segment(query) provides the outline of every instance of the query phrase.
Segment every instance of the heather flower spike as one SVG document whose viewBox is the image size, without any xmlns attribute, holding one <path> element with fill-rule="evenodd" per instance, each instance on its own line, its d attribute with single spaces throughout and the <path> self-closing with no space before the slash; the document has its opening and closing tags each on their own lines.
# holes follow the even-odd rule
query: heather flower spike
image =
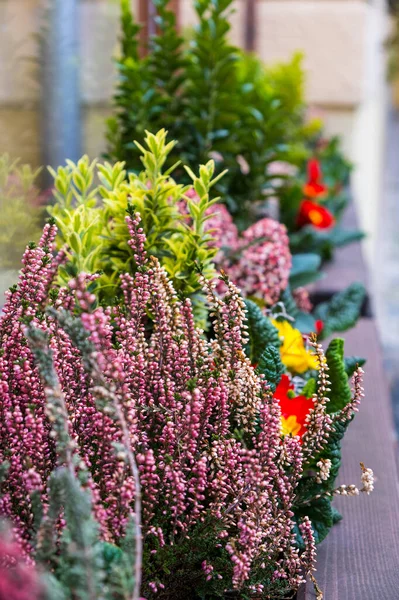
<svg viewBox="0 0 399 600">
<path fill-rule="evenodd" d="M 292 261 L 286 228 L 278 222 L 268 218 L 262 219 L 247 229 L 239 236 L 237 228 L 224 205 L 217 204 L 211 208 L 212 212 L 206 224 L 206 228 L 213 237 L 215 244 L 219 250 L 215 258 L 215 262 L 219 269 L 223 268 L 231 279 L 242 291 L 248 297 L 255 297 L 262 301 L 266 306 L 272 306 L 278 302 L 282 292 L 287 288 Z"/>
<path fill-rule="evenodd" d="M 65 259 L 65 251 L 53 256 L 54 224 L 47 225 L 39 245 L 26 249 L 18 287 L 9 293 L 0 324 L 2 351 L 0 358 L 0 461 L 10 463 L 2 485 L 0 513 L 12 522 L 15 538 L 29 560 L 49 561 L 59 542 L 76 535 L 76 545 L 61 545 L 74 564 L 80 564 L 78 557 L 89 547 L 99 550 L 90 555 L 99 573 L 104 573 L 103 546 L 122 550 L 115 574 L 125 565 L 131 579 L 133 559 L 125 557 L 135 522 L 135 577 L 133 598 L 183 593 L 194 596 L 200 588 L 204 595 L 222 598 L 226 591 L 235 590 L 250 597 L 275 598 L 277 593 L 289 594 L 303 583 L 303 572 L 311 574 L 315 563 L 314 535 L 308 517 L 299 523 L 304 545 L 304 553 L 299 552 L 294 531 L 294 504 L 306 461 L 315 457 L 326 445 L 333 418 L 327 413 L 329 385 L 326 361 L 320 345 L 312 339 L 318 363 L 318 382 L 302 437 L 281 434 L 281 408 L 264 377 L 259 376 L 244 352 L 248 341 L 245 304 L 236 286 L 224 275 L 225 296 L 218 295 L 215 282 L 200 276 L 200 285 L 210 305 L 213 336 L 208 340 L 195 325 L 192 303 L 176 291 L 162 265 L 148 251 L 140 214 L 131 210 L 125 220 L 136 271 L 121 275 L 122 301 L 114 307 L 99 306 L 92 291 L 97 275 L 80 273 L 63 289 L 54 285 L 58 265 Z M 58 490 L 71 490 L 66 497 L 79 502 L 90 531 L 90 538 L 79 537 L 80 527 L 71 502 L 62 513 Z M 37 540 L 34 530 L 35 511 L 31 498 L 39 499 L 44 511 L 43 535 Z M 364 491 L 372 491 L 372 473 L 365 468 L 362 477 Z M 356 373 L 353 408 L 362 394 L 360 373 Z M 326 477 L 327 463 L 319 471 Z M 86 573 L 79 582 L 91 581 Z"/>
</svg>

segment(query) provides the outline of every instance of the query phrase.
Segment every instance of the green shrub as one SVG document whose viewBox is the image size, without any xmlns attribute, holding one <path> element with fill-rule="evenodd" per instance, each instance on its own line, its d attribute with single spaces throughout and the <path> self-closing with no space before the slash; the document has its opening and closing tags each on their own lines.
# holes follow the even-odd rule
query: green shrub
<svg viewBox="0 0 399 600">
<path fill-rule="evenodd" d="M 26 245 L 30 240 L 39 238 L 41 213 L 39 206 L 39 190 L 35 184 L 40 170 L 34 170 L 28 165 L 20 165 L 18 161 L 11 161 L 8 154 L 0 155 L 0 269 L 19 269 L 21 255 Z"/>
<path fill-rule="evenodd" d="M 71 250 L 66 268 L 60 268 L 64 283 L 80 272 L 90 273 L 103 272 L 97 282 L 97 291 L 101 300 L 114 301 L 118 291 L 119 273 L 135 272 L 135 256 L 129 245 L 129 234 L 125 219 L 128 212 L 139 212 L 146 237 L 146 249 L 159 259 L 174 283 L 176 291 L 192 298 L 198 317 L 203 311 L 203 300 L 197 274 L 199 268 L 207 279 L 214 274 L 213 258 L 217 250 L 213 247 L 211 234 L 204 227 L 211 207 L 218 199 L 210 199 L 210 191 L 221 175 L 214 177 L 214 164 L 212 160 L 200 166 L 198 177 L 187 167 L 187 175 L 192 185 L 177 184 L 171 176 L 175 168 L 163 169 L 176 143 L 166 141 L 166 130 L 161 130 L 155 135 L 147 132 L 144 147 L 135 142 L 141 153 L 142 169 L 138 174 L 132 172 L 127 175 L 123 161 L 114 164 L 91 162 L 86 155 L 76 164 L 70 161 L 54 173 L 56 203 L 48 209 L 55 219 L 61 233 L 61 239 Z M 194 189 L 199 199 L 194 202 L 186 193 Z M 182 215 L 182 211 L 187 213 L 187 218 Z"/>
<path fill-rule="evenodd" d="M 148 55 L 140 59 L 138 52 L 138 39 L 139 29 L 134 22 L 127 2 L 122 2 L 122 55 L 118 64 L 120 79 L 115 98 L 116 114 L 108 126 L 109 155 L 112 159 L 125 161 L 128 169 L 137 172 L 140 168 L 140 157 L 132 141 L 142 138 L 145 130 L 156 131 L 163 127 L 167 128 L 172 138 L 180 140 L 169 156 L 169 166 L 179 157 L 187 164 L 202 164 L 215 157 L 218 170 L 228 168 L 228 174 L 219 183 L 217 188 L 241 228 L 245 228 L 256 219 L 258 211 L 264 203 L 271 183 L 266 169 L 270 163 L 279 159 L 303 160 L 309 154 L 304 142 L 308 134 L 304 122 L 303 75 L 300 56 L 296 55 L 290 63 L 268 69 L 254 56 L 247 56 L 228 42 L 232 0 L 198 0 L 194 5 L 199 22 L 187 43 L 176 33 L 173 14 L 168 9 L 168 0 L 157 0 L 159 32 L 150 39 Z M 188 183 L 187 174 L 181 169 L 174 174 L 179 182 Z"/>
</svg>

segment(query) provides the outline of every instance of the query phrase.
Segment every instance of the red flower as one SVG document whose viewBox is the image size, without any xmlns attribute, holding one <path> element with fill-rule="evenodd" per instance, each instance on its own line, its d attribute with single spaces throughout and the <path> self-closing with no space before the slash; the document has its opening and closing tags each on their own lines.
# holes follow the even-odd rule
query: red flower
<svg viewBox="0 0 399 600">
<path fill-rule="evenodd" d="M 334 225 L 335 221 L 334 217 L 328 209 L 313 202 L 305 199 L 301 203 L 297 220 L 297 224 L 300 228 L 306 225 L 312 225 L 318 229 L 327 229 Z"/>
<path fill-rule="evenodd" d="M 316 332 L 318 335 L 323 331 L 324 327 L 324 322 L 321 320 L 316 320 L 315 323 L 315 328 Z"/>
<path fill-rule="evenodd" d="M 322 179 L 322 172 L 321 168 L 320 163 L 317 159 L 311 159 L 310 161 L 309 159 L 307 166 L 308 182 L 320 182 Z"/>
<path fill-rule="evenodd" d="M 273 396 L 279 401 L 282 415 L 282 429 L 284 435 L 297 435 L 302 437 L 306 430 L 306 418 L 309 412 L 314 406 L 313 400 L 300 395 L 295 397 L 293 386 L 288 375 L 283 375 L 279 384 Z"/>
<path fill-rule="evenodd" d="M 320 164 L 317 159 L 312 159 L 308 161 L 307 169 L 308 173 L 308 178 L 307 182 L 304 186 L 303 190 L 304 194 L 308 198 L 321 198 L 327 195 L 328 188 L 322 183 L 322 173 Z"/>
</svg>

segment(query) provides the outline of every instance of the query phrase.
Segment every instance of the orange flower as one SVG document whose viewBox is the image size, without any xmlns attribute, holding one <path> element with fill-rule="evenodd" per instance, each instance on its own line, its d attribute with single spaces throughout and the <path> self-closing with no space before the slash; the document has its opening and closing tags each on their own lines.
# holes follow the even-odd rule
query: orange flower
<svg viewBox="0 0 399 600">
<path fill-rule="evenodd" d="M 307 182 L 304 186 L 303 190 L 305 197 L 315 199 L 322 199 L 327 195 L 328 189 L 322 182 L 322 174 L 320 164 L 317 159 L 312 159 L 308 161 L 307 169 L 308 173 L 308 178 Z"/>
<path fill-rule="evenodd" d="M 294 387 L 291 383 L 290 379 L 288 375 L 283 375 L 279 384 L 276 389 L 274 396 L 279 402 L 282 415 L 282 434 L 302 437 L 306 430 L 306 418 L 310 411 L 314 405 L 313 400 L 300 395 L 295 397 Z"/>
<path fill-rule="evenodd" d="M 314 202 L 305 199 L 301 203 L 297 220 L 297 224 L 300 228 L 306 225 L 312 225 L 318 229 L 327 229 L 334 225 L 335 221 L 334 217 L 330 211 L 324 207 L 319 205 Z"/>
</svg>

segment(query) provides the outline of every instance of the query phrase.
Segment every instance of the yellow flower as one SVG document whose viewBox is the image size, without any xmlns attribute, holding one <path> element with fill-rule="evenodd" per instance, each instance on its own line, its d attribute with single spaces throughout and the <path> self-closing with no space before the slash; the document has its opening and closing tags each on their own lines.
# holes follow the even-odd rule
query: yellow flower
<svg viewBox="0 0 399 600">
<path fill-rule="evenodd" d="M 282 416 L 281 419 L 281 430 L 283 436 L 290 435 L 294 436 L 298 435 L 301 429 L 301 424 L 299 424 L 295 415 L 291 415 L 286 418 Z"/>
<path fill-rule="evenodd" d="M 306 349 L 301 332 L 293 327 L 287 320 L 272 320 L 273 325 L 278 329 L 279 335 L 282 342 L 280 349 L 281 360 L 290 371 L 297 373 L 302 373 L 309 369 L 318 369 L 318 363 L 315 355 Z"/>
</svg>

